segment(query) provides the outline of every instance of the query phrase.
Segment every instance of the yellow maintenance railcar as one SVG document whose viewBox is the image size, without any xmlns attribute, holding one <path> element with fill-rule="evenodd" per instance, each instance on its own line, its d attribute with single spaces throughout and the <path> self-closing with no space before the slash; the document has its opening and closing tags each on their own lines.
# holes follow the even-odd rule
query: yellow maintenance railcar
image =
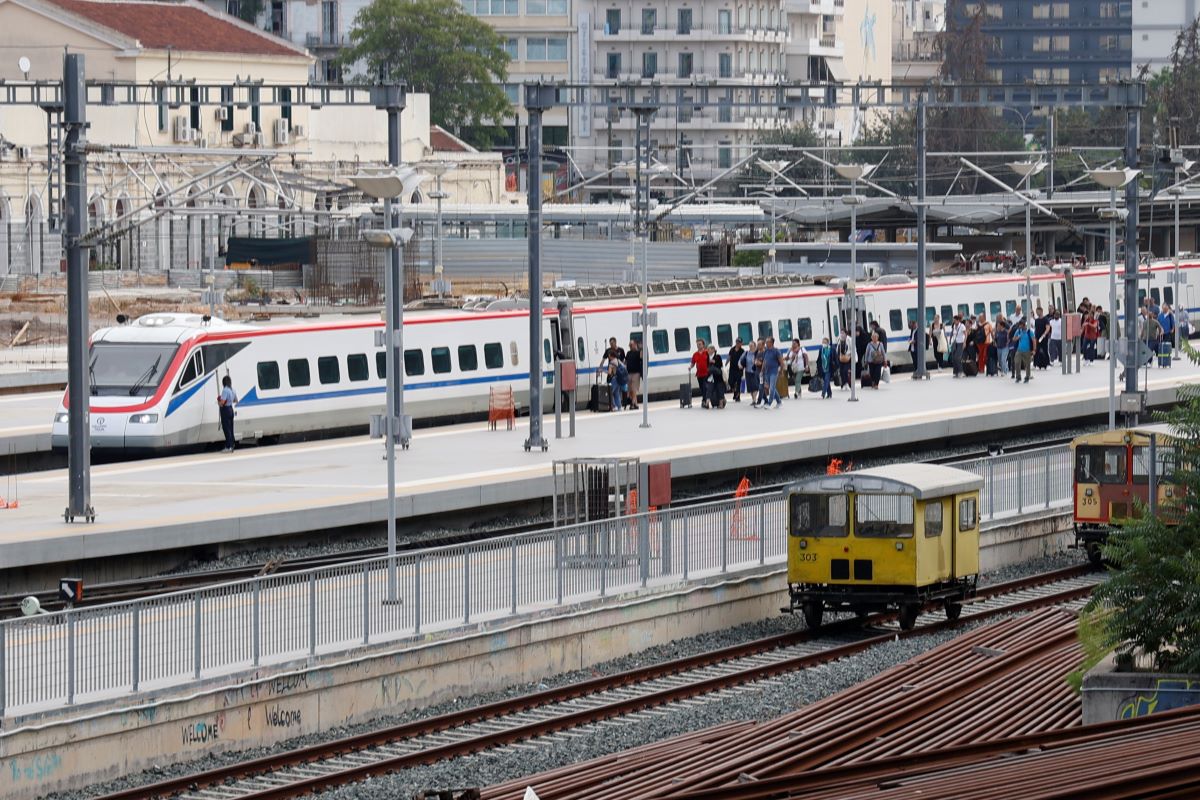
<svg viewBox="0 0 1200 800">
<path fill-rule="evenodd" d="M 949 619 L 957 619 L 964 601 L 975 594 L 979 569 L 979 495 L 983 480 L 972 473 L 945 466 L 910 463 L 821 477 L 796 484 L 789 488 L 788 576 L 791 614 L 800 609 L 809 628 L 819 627 L 825 609 L 852 611 L 864 616 L 872 611 L 897 611 L 902 629 L 911 629 L 924 604 L 940 600 Z"/>
</svg>

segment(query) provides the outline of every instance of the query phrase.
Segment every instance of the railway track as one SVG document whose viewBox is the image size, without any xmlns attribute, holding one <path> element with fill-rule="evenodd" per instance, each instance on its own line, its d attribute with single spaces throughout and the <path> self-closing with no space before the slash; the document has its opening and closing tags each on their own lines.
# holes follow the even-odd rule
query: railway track
<svg viewBox="0 0 1200 800">
<path fill-rule="evenodd" d="M 965 606 L 958 622 L 949 622 L 930 606 L 911 632 L 903 632 L 889 615 L 876 615 L 861 623 L 846 619 L 815 632 L 799 631 L 465 710 L 106 795 L 103 800 L 142 800 L 171 797 L 180 800 L 282 800 L 383 774 L 485 750 L 532 746 L 615 724 L 634 724 L 651 716 L 669 714 L 674 706 L 713 702 L 759 685 L 775 676 L 835 661 L 897 638 L 949 628 L 992 616 L 1051 605 L 1082 604 L 1102 575 L 1085 567 L 1073 567 L 981 589 L 977 598 Z"/>
<path fill-rule="evenodd" d="M 380 546 L 348 550 L 340 553 L 262 562 L 244 566 L 156 576 L 91 585 L 86 588 L 85 598 L 76 608 L 139 599 L 164 593 L 202 588 L 216 584 L 268 575 L 334 566 L 387 555 L 386 547 Z M 546 528 L 549 520 L 537 520 L 505 527 L 443 535 L 415 542 L 401 543 L 398 548 L 401 552 L 432 547 L 471 543 L 488 538 L 508 536 Z M 55 590 L 0 596 L 0 618 L 20 615 L 22 599 L 34 596 L 44 610 L 53 611 L 63 609 L 63 603 Z M 706 494 L 680 498 L 672 505 L 685 507 L 728 497 L 728 492 L 714 494 Z M 988 450 L 926 460 L 928 464 L 943 464 L 989 456 Z M 750 488 L 750 495 L 760 495 L 779 491 L 792 482 L 783 481 Z M 1066 438 L 1013 447 L 1005 451 L 1010 453 L 1069 442 Z"/>
</svg>

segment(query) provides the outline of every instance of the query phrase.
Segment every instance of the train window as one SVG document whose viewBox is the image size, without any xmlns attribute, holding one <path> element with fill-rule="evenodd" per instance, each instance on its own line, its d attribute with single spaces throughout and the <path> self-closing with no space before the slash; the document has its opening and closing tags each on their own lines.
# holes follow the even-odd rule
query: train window
<svg viewBox="0 0 1200 800">
<path fill-rule="evenodd" d="M 1147 485 L 1149 482 L 1149 470 L 1150 462 L 1148 446 L 1138 446 L 1132 448 L 1132 483 L 1139 485 Z"/>
<path fill-rule="evenodd" d="M 644 349 L 643 346 L 642 331 L 634 331 L 630 333 L 630 341 L 637 343 L 639 349 Z"/>
<path fill-rule="evenodd" d="M 351 354 L 347 356 L 347 369 L 348 377 L 351 382 L 359 382 L 369 380 L 369 368 L 367 358 L 365 354 Z"/>
<path fill-rule="evenodd" d="M 936 308 L 932 306 L 926 306 L 925 309 L 926 314 L 925 325 L 928 326 L 932 324 L 937 314 Z"/>
<path fill-rule="evenodd" d="M 298 359 L 288 359 L 287 366 L 290 386 L 295 387 L 309 386 L 311 382 L 310 369 L 309 361 L 305 358 Z"/>
<path fill-rule="evenodd" d="M 275 390 L 280 388 L 280 373 L 278 363 L 270 360 L 269 362 L 258 362 L 257 367 L 257 371 L 258 387 L 260 391 Z"/>
<path fill-rule="evenodd" d="M 459 370 L 463 372 L 478 370 L 478 353 L 475 345 L 460 345 L 458 348 L 458 358 Z"/>
<path fill-rule="evenodd" d="M 974 303 L 974 315 L 977 317 L 982 314 L 986 314 L 986 304 L 982 302 Z"/>
<path fill-rule="evenodd" d="M 406 376 L 422 376 L 425 372 L 425 368 L 423 351 L 419 349 L 409 349 L 404 351 L 404 367 Z"/>
<path fill-rule="evenodd" d="M 913 499 L 911 495 L 899 494 L 857 494 L 855 502 L 855 536 L 859 538 L 912 538 L 914 525 Z"/>
<path fill-rule="evenodd" d="M 586 359 L 585 343 L 583 337 L 577 337 L 577 347 L 575 355 L 577 360 L 581 361 L 585 361 Z"/>
<path fill-rule="evenodd" d="M 829 495 L 815 494 L 794 494 L 789 498 L 790 508 L 790 520 L 789 531 L 791 536 L 842 537 L 847 536 L 847 505 L 846 496 L 842 494 Z"/>
<path fill-rule="evenodd" d="M 484 348 L 484 360 L 486 369 L 499 369 L 504 367 L 504 358 L 502 345 L 497 342 L 493 343 L 485 343 Z"/>
<path fill-rule="evenodd" d="M 387 368 L 387 356 L 386 351 L 377 351 L 375 355 L 376 369 L 377 377 L 382 380 L 386 380 Z"/>
<path fill-rule="evenodd" d="M 510 360 L 512 365 L 516 366 L 520 364 L 519 355 L 519 349 L 516 340 L 510 340 Z M 582 339 L 580 339 L 581 347 L 582 352 Z"/>
<path fill-rule="evenodd" d="M 759 337 L 764 338 L 773 337 L 773 329 L 770 321 L 760 321 L 758 324 L 758 331 Z"/>
<path fill-rule="evenodd" d="M 940 501 L 936 502 L 926 502 L 924 509 L 924 535 L 929 538 L 942 536 L 944 529 L 944 503 Z"/>
<path fill-rule="evenodd" d="M 970 315 L 970 308 L 969 304 L 963 303 L 957 305 L 957 313 L 964 318 Z"/>
<path fill-rule="evenodd" d="M 676 352 L 688 352 L 691 348 L 690 332 L 688 328 L 676 328 L 674 331 L 674 347 Z"/>
<path fill-rule="evenodd" d="M 895 331 L 899 331 L 903 330 L 902 319 L 902 313 L 900 309 L 893 309 L 889 311 L 889 328 Z"/>
<path fill-rule="evenodd" d="M 944 324 L 948 324 L 952 321 L 953 315 L 953 307 L 950 305 L 943 305 L 941 308 L 941 320 Z"/>
<path fill-rule="evenodd" d="M 1163 296 L 1166 303 L 1173 306 L 1175 302 L 1172 287 L 1163 287 Z"/>
<path fill-rule="evenodd" d="M 204 372 L 202 364 L 202 359 L 201 352 L 197 349 L 189 359 L 187 364 L 183 370 L 177 385 L 180 388 L 191 383 Z"/>
<path fill-rule="evenodd" d="M 977 524 L 977 502 L 975 497 L 969 497 L 959 501 L 958 528 L 959 532 L 965 532 L 973 530 Z"/>
<path fill-rule="evenodd" d="M 543 339 L 543 355 L 545 364 L 550 364 L 552 361 L 552 353 L 549 339 Z"/>
<path fill-rule="evenodd" d="M 997 318 L 1001 315 L 1001 311 L 1002 305 L 1000 301 L 992 301 L 989 305 L 989 310 L 990 316 L 993 320 Z"/>
<path fill-rule="evenodd" d="M 790 319 L 782 319 L 778 321 L 778 334 L 780 342 L 787 342 L 792 340 L 793 338 L 792 324 Z"/>
<path fill-rule="evenodd" d="M 1014 317 L 1017 312 L 1017 302 L 1013 300 L 1005 300 L 1005 314 L 1009 317 Z"/>
<path fill-rule="evenodd" d="M 1126 449 L 1122 446 L 1080 446 L 1075 449 L 1076 483 L 1124 484 L 1126 479 Z"/>
<path fill-rule="evenodd" d="M 1150 295 L 1155 305 L 1161 305 L 1159 289 L 1156 286 L 1150 289 Z"/>
<path fill-rule="evenodd" d="M 705 325 L 703 326 L 697 326 L 696 331 L 696 339 L 704 341 L 706 345 L 713 343 L 710 326 Z"/>
<path fill-rule="evenodd" d="M 918 319 L 918 313 L 916 308 L 908 308 L 906 314 L 906 322 L 916 322 Z"/>
<path fill-rule="evenodd" d="M 668 332 L 665 329 L 653 330 L 651 335 L 653 351 L 656 354 L 663 354 L 669 352 Z"/>
<path fill-rule="evenodd" d="M 1143 306 L 1147 294 L 1145 289 L 1138 289 L 1138 305 Z"/>
<path fill-rule="evenodd" d="M 452 369 L 451 364 L 450 351 L 448 347 L 436 347 L 431 349 L 431 360 L 433 372 L 437 374 L 449 373 Z"/>
<path fill-rule="evenodd" d="M 722 324 L 717 326 L 717 343 L 720 348 L 727 348 L 732 347 L 733 339 L 732 326 L 727 324 Z"/>
<path fill-rule="evenodd" d="M 335 384 L 340 382 L 340 367 L 338 358 L 335 356 L 326 356 L 317 358 L 318 374 L 319 380 L 321 384 Z"/>
<path fill-rule="evenodd" d="M 813 331 L 811 318 L 806 317 L 797 319 L 797 326 L 796 337 L 803 341 L 809 340 L 813 338 Z"/>
<path fill-rule="evenodd" d="M 754 340 L 752 324 L 748 322 L 738 323 L 737 330 L 737 336 L 742 339 L 743 343 L 747 344 Z"/>
<path fill-rule="evenodd" d="M 225 343 L 204 345 L 200 348 L 203 353 L 203 364 L 206 371 L 212 371 L 227 361 L 234 355 L 246 347 L 249 343 L 244 342 L 240 343 Z"/>
</svg>

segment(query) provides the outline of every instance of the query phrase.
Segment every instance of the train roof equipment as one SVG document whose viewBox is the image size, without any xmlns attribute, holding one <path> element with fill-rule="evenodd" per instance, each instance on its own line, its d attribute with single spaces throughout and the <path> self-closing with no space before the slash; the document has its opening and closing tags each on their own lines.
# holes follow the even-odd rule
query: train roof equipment
<svg viewBox="0 0 1200 800">
<path fill-rule="evenodd" d="M 932 464 L 895 464 L 829 476 L 823 476 L 794 484 L 791 490 L 812 494 L 839 494 L 849 492 L 864 494 L 901 494 L 910 495 L 917 500 L 932 499 L 981 489 L 984 481 L 980 476 L 957 468 Z"/>
</svg>

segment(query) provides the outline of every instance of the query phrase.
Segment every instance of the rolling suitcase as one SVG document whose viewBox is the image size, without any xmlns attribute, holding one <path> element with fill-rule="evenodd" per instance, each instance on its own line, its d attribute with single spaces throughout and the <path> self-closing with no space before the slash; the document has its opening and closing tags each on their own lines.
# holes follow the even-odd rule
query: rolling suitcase
<svg viewBox="0 0 1200 800">
<path fill-rule="evenodd" d="M 1165 342 L 1165 341 L 1159 344 L 1159 351 L 1158 366 L 1161 368 L 1169 368 L 1171 365 L 1171 360 L 1172 347 L 1170 342 Z"/>
<path fill-rule="evenodd" d="M 692 387 L 690 381 L 689 382 L 681 383 L 679 389 L 679 400 L 681 408 L 690 408 L 692 404 Z"/>
<path fill-rule="evenodd" d="M 594 384 L 591 388 L 591 394 L 589 402 L 589 409 L 595 412 L 607 412 L 611 410 L 611 390 L 607 385 L 599 384 Z"/>
<path fill-rule="evenodd" d="M 976 361 L 971 360 L 969 361 L 964 361 L 962 368 L 964 376 L 969 377 L 977 376 L 978 372 L 978 366 Z"/>
</svg>

